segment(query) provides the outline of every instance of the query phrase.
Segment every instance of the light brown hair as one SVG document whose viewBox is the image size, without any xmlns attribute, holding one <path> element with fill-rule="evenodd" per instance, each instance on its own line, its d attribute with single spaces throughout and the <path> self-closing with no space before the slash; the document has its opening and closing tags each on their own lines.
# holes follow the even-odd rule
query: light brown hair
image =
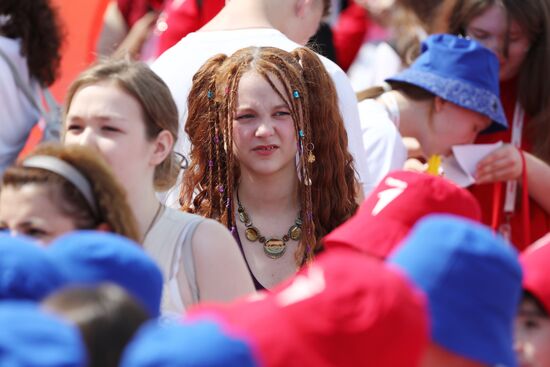
<svg viewBox="0 0 550 367">
<path fill-rule="evenodd" d="M 303 222 L 303 235 L 296 254 L 296 260 L 298 264 L 311 260 L 315 251 L 319 249 L 321 238 L 352 215 L 357 207 L 355 200 L 357 183 L 351 154 L 347 150 L 347 136 L 338 106 L 336 91 L 332 81 L 315 53 L 305 48 L 298 48 L 290 53 L 276 48 L 266 47 L 258 48 L 252 47 L 239 50 L 229 57 L 221 54 L 211 58 L 195 74 L 188 101 L 188 117 L 185 128 L 192 144 L 190 168 L 185 171 L 181 197 L 182 209 L 218 220 L 231 229 L 235 230 L 233 191 L 239 179 L 239 166 L 233 154 L 233 148 L 232 126 L 238 99 L 237 90 L 242 75 L 249 71 L 254 71 L 264 78 L 287 105 L 293 119 L 297 141 L 304 147 L 314 144 L 315 163 L 308 163 L 306 151 L 298 150 L 299 158 L 298 169 L 302 179 L 299 186 L 300 205 Z M 284 90 L 277 90 L 270 78 L 280 80 Z"/>
<path fill-rule="evenodd" d="M 62 176 L 44 169 L 23 167 L 22 160 L 6 170 L 2 178 L 2 187 L 11 186 L 17 189 L 28 184 L 44 185 L 49 189 L 51 201 L 57 204 L 61 212 L 72 219 L 77 229 L 96 229 L 100 224 L 105 223 L 109 226 L 111 231 L 136 241 L 140 240 L 135 219 L 127 202 L 125 190 L 118 184 L 107 164 L 95 153 L 88 148 L 74 145 L 66 146 L 48 144 L 39 146 L 32 151 L 26 158 L 39 155 L 44 155 L 58 158 L 69 164 L 81 173 L 90 183 L 95 201 L 98 209 L 98 214 L 95 214 L 79 189 Z"/>
<path fill-rule="evenodd" d="M 519 72 L 517 96 L 523 108 L 531 118 L 528 128 L 528 133 L 533 143 L 533 153 L 550 164 L 550 84 L 547 77 L 550 63 L 550 2 L 546 0 L 458 0 L 453 10 L 450 25 L 450 33 L 466 35 L 466 28 L 471 21 L 493 5 L 502 4 L 508 15 L 509 21 L 516 21 L 521 28 L 526 32 L 531 41 L 531 45 Z M 506 38 L 505 43 L 509 43 Z M 505 52 L 508 47 L 504 47 Z"/>
<path fill-rule="evenodd" d="M 66 97 L 65 116 L 76 93 L 82 88 L 106 81 L 112 82 L 137 100 L 141 106 L 147 139 L 154 140 L 162 130 L 167 130 L 176 142 L 178 134 L 178 114 L 176 105 L 166 84 L 144 63 L 125 60 L 107 60 L 99 63 L 83 72 L 71 85 Z M 180 168 L 176 155 L 173 151 L 155 170 L 154 183 L 156 191 L 164 191 L 170 188 L 175 184 Z M 128 157 L 128 159 L 138 159 L 141 157 Z"/>
</svg>

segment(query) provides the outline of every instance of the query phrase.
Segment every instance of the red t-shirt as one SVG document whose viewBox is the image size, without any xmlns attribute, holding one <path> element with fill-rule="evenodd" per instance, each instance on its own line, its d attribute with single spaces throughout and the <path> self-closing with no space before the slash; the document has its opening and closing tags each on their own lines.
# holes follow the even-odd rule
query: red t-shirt
<svg viewBox="0 0 550 367">
<path fill-rule="evenodd" d="M 150 11 L 160 11 L 162 8 L 164 0 L 117 0 L 117 3 L 119 10 L 127 24 L 128 28 L 130 28 L 141 18 Z"/>
<path fill-rule="evenodd" d="M 501 141 L 508 143 L 511 141 L 511 127 L 513 120 L 516 98 L 516 80 L 512 80 L 500 84 L 501 99 L 508 121 L 510 128 L 505 131 L 494 133 L 479 135 L 475 143 L 481 143 L 486 144 Z M 530 198 L 529 203 L 530 239 L 531 243 L 538 239 L 550 231 L 550 215 L 543 210 L 535 201 Z M 522 215 L 524 204 L 521 199 L 522 195 L 522 188 L 518 185 L 515 210 L 510 222 L 511 226 L 511 241 L 519 251 L 526 248 L 530 243 L 525 243 L 524 236 L 523 219 Z M 492 225 L 495 184 L 473 185 L 470 190 L 479 201 L 482 211 L 482 222 L 488 225 Z M 524 151 L 530 152 L 532 148 L 532 144 L 527 136 L 527 127 L 529 124 L 529 118 L 527 115 L 524 120 L 521 147 Z M 505 184 L 504 184 L 500 201 L 500 221 L 499 226 L 504 220 L 504 216 L 503 212 Z"/>
<path fill-rule="evenodd" d="M 225 5 L 225 0 L 202 0 L 200 7 L 197 0 L 188 0 L 186 1 L 172 2 L 167 5 L 163 15 L 165 20 L 166 28 L 159 36 L 156 56 L 158 56 L 178 42 L 178 41 L 189 33 L 196 31 L 210 21 Z"/>
</svg>

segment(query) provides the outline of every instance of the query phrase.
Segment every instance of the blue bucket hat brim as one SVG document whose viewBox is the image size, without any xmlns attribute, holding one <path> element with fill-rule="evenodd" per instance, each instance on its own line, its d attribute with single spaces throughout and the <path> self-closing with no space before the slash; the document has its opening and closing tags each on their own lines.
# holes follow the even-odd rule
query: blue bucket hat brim
<svg viewBox="0 0 550 367">
<path fill-rule="evenodd" d="M 414 85 L 426 90 L 436 95 L 445 100 L 472 111 L 477 112 L 490 118 L 492 123 L 489 127 L 481 132 L 482 134 L 506 130 L 508 127 L 507 121 L 499 96 L 486 89 L 480 88 L 461 80 L 456 80 L 425 71 L 409 68 L 386 80 L 388 82 L 401 82 Z"/>
</svg>

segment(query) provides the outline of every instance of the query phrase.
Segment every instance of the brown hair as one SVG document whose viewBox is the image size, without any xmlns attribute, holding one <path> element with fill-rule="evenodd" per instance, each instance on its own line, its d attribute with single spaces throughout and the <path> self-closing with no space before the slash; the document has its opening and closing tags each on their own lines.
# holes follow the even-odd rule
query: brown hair
<svg viewBox="0 0 550 367">
<path fill-rule="evenodd" d="M 331 11 L 331 0 L 323 0 L 323 17 L 330 15 Z"/>
<path fill-rule="evenodd" d="M 432 99 L 436 96 L 429 91 L 415 85 L 403 82 L 396 82 L 392 81 L 387 83 L 391 88 L 391 90 L 399 91 L 405 94 L 409 98 L 416 101 L 424 101 Z M 359 92 L 357 94 L 357 98 L 359 102 L 366 99 L 370 99 L 377 98 L 387 91 L 384 87 L 379 86 L 375 86 Z"/>
<path fill-rule="evenodd" d="M 94 229 L 102 223 L 107 223 L 112 231 L 136 241 L 140 241 L 135 220 L 127 201 L 124 189 L 118 184 L 106 163 L 88 148 L 79 146 L 65 146 L 49 144 L 39 146 L 30 153 L 26 158 L 34 156 L 43 155 L 59 158 L 77 169 L 90 183 L 99 214 L 95 214 L 79 189 L 64 177 L 47 170 L 21 166 L 24 159 L 6 170 L 2 178 L 2 187 L 10 186 L 18 188 L 28 184 L 47 185 L 50 190 L 52 201 L 56 202 L 62 213 L 72 218 L 77 229 Z"/>
<path fill-rule="evenodd" d="M 502 4 L 507 12 L 509 19 L 517 22 L 522 29 L 526 31 L 531 41 L 531 45 L 519 72 L 517 96 L 526 112 L 531 118 L 528 128 L 528 132 L 533 142 L 533 153 L 550 164 L 550 84 L 546 78 L 548 66 L 550 62 L 550 1 L 543 0 L 458 0 L 453 10 L 450 25 L 450 32 L 465 35 L 468 24 L 476 17 L 480 15 L 492 5 Z"/>
<path fill-rule="evenodd" d="M 88 359 L 87 367 L 118 367 L 124 349 L 141 325 L 149 319 L 146 310 L 120 287 L 111 283 L 106 283 L 97 287 L 74 288 L 70 287 L 57 292 L 45 299 L 42 303 L 47 310 L 54 313 L 75 324 L 79 329 L 85 343 L 89 360 Z"/>
<path fill-rule="evenodd" d="M 166 84 L 144 63 L 125 60 L 107 60 L 99 63 L 83 72 L 71 85 L 66 98 L 65 117 L 75 95 L 81 88 L 103 82 L 111 82 L 136 99 L 142 109 L 143 117 L 147 138 L 151 140 L 155 139 L 161 131 L 166 130 L 172 135 L 175 143 L 178 135 L 178 114 L 176 105 Z M 180 167 L 176 155 L 173 151 L 155 170 L 154 183 L 156 191 L 164 191 L 174 186 Z M 139 159 L 139 157 L 129 157 L 129 159 Z"/>
<path fill-rule="evenodd" d="M 0 15 L 5 18 L 5 22 L 0 22 L 0 34 L 6 37 L 21 40 L 21 55 L 26 57 L 28 68 L 31 76 L 37 79 L 42 86 L 49 86 L 55 81 L 61 60 L 61 46 L 63 37 L 56 9 L 52 5 L 50 0 L 1 0 L 0 5 Z"/>
<path fill-rule="evenodd" d="M 302 178 L 299 188 L 299 193 L 303 226 L 303 235 L 296 254 L 297 263 L 312 259 L 314 252 L 319 248 L 321 238 L 352 215 L 357 207 L 355 200 L 356 181 L 352 157 L 347 149 L 347 136 L 339 110 L 335 88 L 330 78 L 316 54 L 305 48 L 299 48 L 290 53 L 271 47 L 250 47 L 238 51 L 229 57 L 220 54 L 209 59 L 194 76 L 188 102 L 189 113 L 185 128 L 192 144 L 190 167 L 185 172 L 181 198 L 183 209 L 219 220 L 230 229 L 235 230 L 233 190 L 239 179 L 239 169 L 232 150 L 233 143 L 232 134 L 233 118 L 237 103 L 237 90 L 242 75 L 249 71 L 254 71 L 263 77 L 287 104 L 294 122 L 296 138 L 305 150 L 298 149 L 299 158 L 298 169 Z M 316 158 L 314 164 L 307 161 L 307 147 L 311 142 L 314 146 Z M 270 75 L 280 81 L 284 89 L 279 91 L 271 82 Z"/>
</svg>

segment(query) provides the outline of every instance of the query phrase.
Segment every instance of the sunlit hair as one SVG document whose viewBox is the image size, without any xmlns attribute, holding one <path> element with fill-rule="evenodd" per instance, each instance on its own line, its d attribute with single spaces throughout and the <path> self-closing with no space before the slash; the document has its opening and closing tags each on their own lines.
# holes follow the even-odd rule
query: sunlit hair
<svg viewBox="0 0 550 367">
<path fill-rule="evenodd" d="M 415 101 L 425 101 L 432 100 L 436 97 L 434 94 L 427 90 L 415 85 L 403 82 L 394 82 L 392 81 L 387 83 L 390 90 L 394 90 L 399 91 L 403 93 L 409 98 Z M 381 86 L 375 86 L 362 91 L 357 93 L 357 98 L 359 102 L 368 99 L 372 99 L 377 98 L 383 94 L 388 90 Z"/>
<path fill-rule="evenodd" d="M 533 153 L 550 164 L 550 85 L 546 77 L 550 63 L 550 2 L 546 0 L 458 0 L 453 10 L 450 25 L 450 33 L 466 35 L 466 28 L 471 21 L 493 5 L 503 5 L 510 21 L 516 21 L 520 27 L 524 30 L 531 41 L 531 46 L 519 71 L 517 96 L 526 113 L 531 117 L 528 128 L 528 132 L 533 144 Z M 509 41 L 508 36 L 505 40 L 505 46 Z"/>
<path fill-rule="evenodd" d="M 118 184 L 106 163 L 93 151 L 88 148 L 74 145 L 65 146 L 49 144 L 39 146 L 32 151 L 26 158 L 39 155 L 45 155 L 59 158 L 69 164 L 81 173 L 90 183 L 95 201 L 98 209 L 98 215 L 95 214 L 79 189 L 62 176 L 47 170 L 37 168 L 23 167 L 20 161 L 6 170 L 2 178 L 2 189 L 9 186 L 18 189 L 30 184 L 43 185 L 48 189 L 51 202 L 58 207 L 60 212 L 72 219 L 77 229 L 96 229 L 101 223 L 106 223 L 112 232 L 122 235 L 136 241 L 140 241 L 136 222 L 126 199 L 125 190 Z"/>
<path fill-rule="evenodd" d="M 229 57 L 221 54 L 210 58 L 194 76 L 188 102 L 188 117 L 185 128 L 192 144 L 189 169 L 185 173 L 181 197 L 182 209 L 219 220 L 234 232 L 236 226 L 235 219 L 234 189 L 240 178 L 239 166 L 232 149 L 233 145 L 232 127 L 238 100 L 237 91 L 242 75 L 253 70 L 266 80 L 289 108 L 294 124 L 296 138 L 303 150 L 298 148 L 299 196 L 303 225 L 302 238 L 296 254 L 296 260 L 298 264 L 311 260 L 315 251 L 319 249 L 321 238 L 352 215 L 357 207 L 355 200 L 356 181 L 352 157 L 347 149 L 348 139 L 339 110 L 335 88 L 332 81 L 315 53 L 305 48 L 299 48 L 290 53 L 276 48 L 267 47 L 259 48 L 252 47 L 239 50 Z M 306 148 L 311 142 L 314 146 L 315 163 L 308 163 Z M 275 88 L 271 77 L 281 82 L 283 90 Z"/>
<path fill-rule="evenodd" d="M 54 82 L 57 76 L 61 58 L 62 32 L 56 9 L 55 9 L 51 0 L 0 0 L 0 35 L 10 38 L 20 40 L 21 46 L 21 54 L 26 57 L 30 75 L 37 79 L 42 86 L 49 86 Z"/>
<path fill-rule="evenodd" d="M 66 97 L 64 121 L 66 118 L 66 114 L 69 110 L 75 94 L 81 89 L 88 86 L 105 82 L 111 82 L 134 98 L 141 106 L 147 139 L 154 140 L 162 130 L 168 131 L 176 142 L 178 134 L 178 114 L 176 105 L 166 84 L 144 63 L 125 60 L 105 60 L 86 70 L 72 83 Z M 164 191 L 174 186 L 180 167 L 177 158 L 173 150 L 165 160 L 155 168 L 154 183 L 156 191 Z M 128 159 L 140 159 L 140 157 L 128 157 Z"/>
</svg>

